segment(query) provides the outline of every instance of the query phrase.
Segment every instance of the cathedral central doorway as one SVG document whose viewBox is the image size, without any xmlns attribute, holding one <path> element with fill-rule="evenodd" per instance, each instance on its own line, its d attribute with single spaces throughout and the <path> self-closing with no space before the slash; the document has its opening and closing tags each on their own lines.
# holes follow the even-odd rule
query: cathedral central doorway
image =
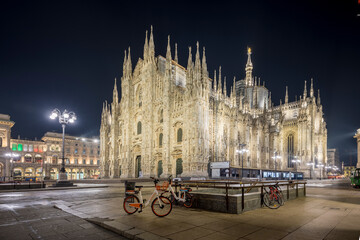
<svg viewBox="0 0 360 240">
<path fill-rule="evenodd" d="M 135 177 L 138 178 L 142 176 L 141 167 L 141 155 L 140 155 L 136 157 L 135 166 Z"/>
</svg>

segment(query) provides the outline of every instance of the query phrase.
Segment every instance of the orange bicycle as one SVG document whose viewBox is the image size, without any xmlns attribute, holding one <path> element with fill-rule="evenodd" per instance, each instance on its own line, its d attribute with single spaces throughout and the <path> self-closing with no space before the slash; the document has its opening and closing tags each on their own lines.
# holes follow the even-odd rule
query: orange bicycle
<svg viewBox="0 0 360 240">
<path fill-rule="evenodd" d="M 168 183 L 164 181 L 163 185 L 159 186 L 157 184 L 160 180 L 153 178 L 154 179 L 155 189 L 147 202 L 142 196 L 141 189 L 144 186 L 135 186 L 135 182 L 125 182 L 125 193 L 126 195 L 123 204 L 124 211 L 128 214 L 132 214 L 138 211 L 138 209 L 140 214 L 143 209 L 149 205 L 152 199 L 153 200 L 151 206 L 152 211 L 156 216 L 161 217 L 167 216 L 171 212 L 172 208 L 172 202 L 168 198 L 159 195 L 159 191 L 161 192 L 166 191 L 168 187 Z M 136 187 L 139 190 L 135 190 Z"/>
</svg>

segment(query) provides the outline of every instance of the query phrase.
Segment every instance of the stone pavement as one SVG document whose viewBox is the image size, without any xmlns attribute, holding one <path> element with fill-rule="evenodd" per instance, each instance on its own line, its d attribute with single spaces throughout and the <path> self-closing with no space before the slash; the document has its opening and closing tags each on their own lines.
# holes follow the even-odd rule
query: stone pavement
<svg viewBox="0 0 360 240">
<path fill-rule="evenodd" d="M 197 209 L 188 209 L 179 206 L 175 206 L 169 216 L 162 218 L 156 217 L 152 212 L 150 206 L 146 207 L 141 214 L 127 215 L 124 211 L 122 206 L 123 200 L 122 196 L 117 198 L 79 201 L 69 203 L 58 201 L 57 207 L 67 212 L 88 220 L 114 232 L 131 239 L 248 239 L 299 239 L 303 240 L 322 239 L 360 239 L 360 204 L 342 202 L 313 197 L 300 198 L 286 202 L 285 205 L 276 210 L 263 208 L 237 215 L 211 212 Z M 359 199 L 360 191 L 352 193 L 353 197 Z M 315 192 L 322 190 L 314 189 L 307 192 Z"/>
<path fill-rule="evenodd" d="M 16 189 L 16 185 L 14 189 L 1 189 L 1 186 L 0 187 L 0 193 L 3 192 L 18 192 L 37 191 L 46 191 L 65 190 L 71 190 L 71 189 L 75 190 L 79 189 L 96 188 L 105 188 L 109 186 L 106 184 L 93 184 L 79 183 L 75 185 L 77 186 L 67 187 L 52 187 L 51 185 L 47 185 L 46 188 L 28 188 Z M 1 184 L 0 185 L 9 185 L 11 184 Z M 23 185 L 27 185 L 26 183 Z M 13 187 L 13 184 L 10 185 L 12 185 Z"/>
<path fill-rule="evenodd" d="M 32 204 L 28 206 L 20 206 L 16 204 L 11 205 L 7 204 L 6 208 L 0 207 L 0 240 L 26 240 L 37 239 L 60 240 L 71 239 L 75 240 L 79 239 L 94 240 L 103 240 L 127 239 L 114 233 L 91 223 L 81 218 L 60 210 L 48 205 L 38 204 Z"/>
</svg>

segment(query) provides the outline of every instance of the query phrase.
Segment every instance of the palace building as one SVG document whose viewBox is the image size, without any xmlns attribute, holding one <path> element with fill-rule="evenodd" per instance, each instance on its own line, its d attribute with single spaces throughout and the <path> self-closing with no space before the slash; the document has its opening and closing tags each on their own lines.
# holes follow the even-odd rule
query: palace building
<svg viewBox="0 0 360 240">
<path fill-rule="evenodd" d="M 11 129 L 16 122 L 10 121 L 10 115 L 0 114 L 0 181 L 7 181 L 13 179 L 46 179 L 58 179 L 62 160 L 62 133 L 49 132 L 45 133 L 41 140 L 33 140 L 17 138 L 11 138 Z M 65 170 L 69 179 L 97 178 L 100 174 L 99 170 L 100 158 L 100 144 L 98 138 L 87 138 L 65 135 Z"/>
<path fill-rule="evenodd" d="M 212 163 L 227 163 L 227 169 L 220 169 L 220 177 L 225 170 L 225 177 L 259 177 L 288 177 L 289 173 L 301 172 L 305 178 L 319 176 L 327 160 L 327 131 L 320 99 L 320 90 L 315 97 L 312 79 L 309 90 L 305 80 L 303 96 L 290 102 L 287 86 L 284 102 L 276 106 L 272 101 L 270 92 L 260 78 L 253 77 L 252 51 L 248 49 L 244 79 L 238 80 L 234 77 L 231 89 L 227 90 L 226 78 L 222 76 L 221 66 L 210 79 L 204 47 L 200 57 L 199 43 L 197 43 L 194 57 L 190 46 L 186 68 L 178 63 L 177 44 L 173 55 L 169 38 L 165 57 L 155 55 L 154 36 L 151 28 L 150 38 L 146 32 L 143 56 L 137 60 L 134 70 L 129 49 L 125 55 L 121 80 L 121 98 L 119 99 L 116 78 L 113 93 L 112 104 L 104 103 L 101 117 L 100 138 L 100 169 L 102 177 L 119 178 L 128 178 L 158 176 L 165 177 L 170 175 L 185 177 L 215 177 L 211 169 Z"/>
</svg>

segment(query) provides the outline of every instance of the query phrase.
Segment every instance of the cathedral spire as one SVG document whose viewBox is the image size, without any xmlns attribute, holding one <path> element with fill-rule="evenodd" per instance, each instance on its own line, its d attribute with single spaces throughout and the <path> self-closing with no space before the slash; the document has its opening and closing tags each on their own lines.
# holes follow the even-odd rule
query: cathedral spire
<svg viewBox="0 0 360 240">
<path fill-rule="evenodd" d="M 117 84 L 117 80 L 115 77 L 115 80 L 113 92 L 113 103 L 116 103 L 117 105 L 118 101 L 118 95 Z"/>
<path fill-rule="evenodd" d="M 189 54 L 188 59 L 187 70 L 190 70 L 192 67 L 192 59 L 191 46 L 189 46 Z"/>
<path fill-rule="evenodd" d="M 130 46 L 128 49 L 127 65 L 127 72 L 130 76 L 132 72 L 132 64 L 131 59 Z"/>
<path fill-rule="evenodd" d="M 311 82 L 310 91 L 310 97 L 314 97 L 314 93 L 313 84 L 313 78 L 311 78 Z"/>
<path fill-rule="evenodd" d="M 319 107 L 321 103 L 320 96 L 320 89 L 318 89 L 318 95 L 317 100 L 317 104 Z"/>
<path fill-rule="evenodd" d="M 199 48 L 199 42 L 196 43 L 196 49 L 197 47 L 196 51 L 195 62 L 195 69 L 196 73 L 200 73 L 201 71 L 200 57 Z"/>
<path fill-rule="evenodd" d="M 145 42 L 144 47 L 143 57 L 144 61 L 147 61 L 148 57 L 149 46 L 148 41 L 148 31 L 146 30 Z"/>
<path fill-rule="evenodd" d="M 171 56 L 171 52 L 170 39 L 170 35 L 168 35 L 168 42 L 167 47 L 166 58 L 169 62 L 170 61 L 172 60 Z"/>
<path fill-rule="evenodd" d="M 307 97 L 307 81 L 305 80 L 304 84 L 304 88 L 303 99 L 305 100 Z"/>
<path fill-rule="evenodd" d="M 215 93 L 217 90 L 217 74 L 215 69 L 214 71 L 214 80 L 213 87 Z"/>
<path fill-rule="evenodd" d="M 175 43 L 175 56 L 174 60 L 177 64 L 178 62 L 178 56 L 177 47 L 177 43 Z"/>
<path fill-rule="evenodd" d="M 236 86 L 235 81 L 236 83 L 236 78 L 234 75 L 233 81 L 233 85 L 231 90 L 231 94 L 232 102 L 233 106 L 236 106 Z"/>
<path fill-rule="evenodd" d="M 220 65 L 219 70 L 218 85 L 218 90 L 217 88 L 218 92 L 222 93 L 222 87 L 221 72 L 221 67 Z"/>
<path fill-rule="evenodd" d="M 207 78 L 208 80 L 208 76 L 209 74 L 208 73 L 206 59 L 205 51 L 205 47 L 203 47 L 202 65 L 202 75 L 205 82 L 206 82 Z"/>
<path fill-rule="evenodd" d="M 257 100 L 257 88 L 255 85 L 253 88 L 253 108 L 257 108 L 258 107 Z"/>
<path fill-rule="evenodd" d="M 226 81 L 226 75 L 224 78 L 224 96 L 227 97 L 227 91 L 226 84 L 227 86 Z"/>
<path fill-rule="evenodd" d="M 236 78 L 234 75 L 233 82 L 233 94 L 235 98 L 236 96 L 236 86 L 235 88 L 236 84 Z"/>
<path fill-rule="evenodd" d="M 127 75 L 126 74 L 127 62 L 127 54 L 125 49 L 124 53 L 124 57 L 123 68 L 123 76 Z"/>
<path fill-rule="evenodd" d="M 285 104 L 289 103 L 288 102 L 288 86 L 286 86 L 285 100 Z"/>
<path fill-rule="evenodd" d="M 272 104 L 271 96 L 271 92 L 269 92 L 268 104 L 268 108 L 271 108 Z"/>
<path fill-rule="evenodd" d="M 153 35 L 153 27 L 151 24 L 151 30 L 149 44 L 149 57 L 153 59 L 154 59 L 155 55 L 155 49 Z"/>
<path fill-rule="evenodd" d="M 246 73 L 246 79 L 245 77 L 246 86 L 252 86 L 252 75 L 253 65 L 251 59 L 251 53 L 252 55 L 251 49 L 252 48 L 248 47 L 247 52 L 248 57 L 247 62 L 245 69 Z"/>
</svg>

